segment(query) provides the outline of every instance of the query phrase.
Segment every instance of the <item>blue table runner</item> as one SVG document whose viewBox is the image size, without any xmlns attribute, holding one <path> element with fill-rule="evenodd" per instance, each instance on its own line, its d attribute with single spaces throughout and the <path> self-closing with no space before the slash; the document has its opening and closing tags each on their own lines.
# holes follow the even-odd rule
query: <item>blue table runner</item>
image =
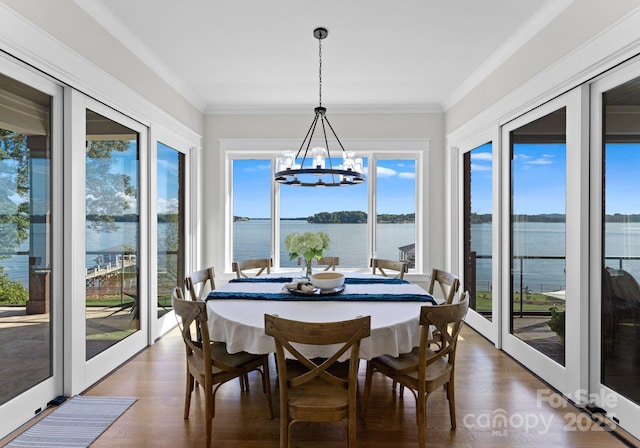
<svg viewBox="0 0 640 448">
<path fill-rule="evenodd" d="M 372 278 L 350 277 L 345 277 L 345 284 L 409 284 L 408 280 L 393 278 Z M 238 278 L 230 280 L 229 283 L 291 283 L 295 279 L 292 277 L 268 277 L 264 278 L 258 277 L 253 277 L 249 278 Z"/>
<path fill-rule="evenodd" d="M 391 294 L 354 294 L 344 293 L 333 295 L 326 295 L 314 294 L 304 295 L 292 294 L 287 292 L 275 293 L 269 293 L 230 291 L 211 291 L 205 300 L 237 299 L 250 300 L 307 301 L 370 301 L 404 302 L 409 301 L 437 303 L 431 295 L 427 294 L 413 294 L 409 293 Z M 407 280 L 388 278 L 355 278 L 347 277 L 344 284 L 409 284 Z M 253 278 L 246 278 L 234 279 L 229 282 L 235 283 L 292 283 L 293 277 L 267 277 L 265 278 L 255 277 Z"/>
</svg>

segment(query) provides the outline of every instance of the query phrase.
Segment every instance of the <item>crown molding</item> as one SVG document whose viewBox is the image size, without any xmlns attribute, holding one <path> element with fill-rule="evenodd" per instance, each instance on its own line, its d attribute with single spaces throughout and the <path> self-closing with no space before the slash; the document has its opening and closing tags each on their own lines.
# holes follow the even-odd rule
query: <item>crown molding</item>
<svg viewBox="0 0 640 448">
<path fill-rule="evenodd" d="M 327 108 L 327 113 L 334 115 L 339 114 L 418 114 L 443 113 L 444 111 L 441 105 L 437 104 L 394 104 L 390 105 L 349 105 L 331 106 Z M 313 106 L 279 106 L 273 105 L 255 106 L 210 105 L 205 108 L 205 115 L 262 115 L 309 114 L 313 112 Z"/>
<path fill-rule="evenodd" d="M 148 47 L 139 39 L 109 10 L 99 0 L 74 0 L 74 2 L 106 30 L 111 34 L 146 65 L 151 69 L 162 79 L 201 112 L 205 111 L 206 103 L 197 95 L 179 78 L 175 75 L 173 71 L 160 61 Z"/>
<path fill-rule="evenodd" d="M 4 18 L 3 25 L 0 29 L 0 51 L 6 53 L 10 59 L 24 63 L 40 74 L 67 85 L 116 109 L 146 126 L 153 122 L 169 130 L 178 137 L 190 142 L 194 146 L 200 145 L 201 139 L 199 132 L 185 125 L 162 109 L 153 104 L 116 78 L 102 70 L 93 63 L 39 28 L 9 7 L 0 2 L 0 17 Z"/>
<path fill-rule="evenodd" d="M 447 111 L 468 94 L 500 66 L 504 63 L 533 37 L 537 34 L 570 5 L 576 0 L 550 0 L 535 14 L 512 36 L 495 52 L 467 78 L 447 97 L 443 103 L 443 109 Z"/>
</svg>

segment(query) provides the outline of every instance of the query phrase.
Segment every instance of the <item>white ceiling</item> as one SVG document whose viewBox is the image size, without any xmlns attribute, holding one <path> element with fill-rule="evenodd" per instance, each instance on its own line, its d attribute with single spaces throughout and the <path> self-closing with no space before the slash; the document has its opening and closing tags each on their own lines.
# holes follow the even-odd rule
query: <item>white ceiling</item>
<svg viewBox="0 0 640 448">
<path fill-rule="evenodd" d="M 320 25 L 329 29 L 329 35 L 322 43 L 322 102 L 329 110 L 396 111 L 423 111 L 446 110 L 569 4 L 571 0 L 330 0 L 313 2 L 297 0 L 75 0 L 93 17 L 201 110 L 209 113 L 226 112 L 302 111 L 318 104 L 318 42 L 313 36 L 313 30 Z"/>
</svg>

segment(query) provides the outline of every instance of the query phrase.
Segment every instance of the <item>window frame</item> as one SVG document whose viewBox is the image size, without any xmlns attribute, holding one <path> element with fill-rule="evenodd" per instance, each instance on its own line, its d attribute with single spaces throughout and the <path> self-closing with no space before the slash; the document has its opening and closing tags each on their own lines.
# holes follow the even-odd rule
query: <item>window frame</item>
<svg viewBox="0 0 640 448">
<path fill-rule="evenodd" d="M 424 275 L 424 266 L 428 266 L 428 249 L 425 245 L 424 231 L 429 221 L 428 202 L 429 197 L 428 184 L 425 180 L 425 173 L 429 172 L 428 166 L 430 141 L 425 139 L 401 140 L 341 140 L 344 147 L 357 152 L 359 156 L 366 157 L 368 161 L 368 173 L 375 172 L 378 160 L 415 160 L 416 168 L 415 191 L 416 247 L 421 249 L 417 255 L 415 268 L 409 271 L 409 275 Z M 218 260 L 218 264 L 224 267 L 224 274 L 231 275 L 231 266 L 233 254 L 233 160 L 269 160 L 271 164 L 271 177 L 275 175 L 275 160 L 285 148 L 299 147 L 299 141 L 290 139 L 274 140 L 253 140 L 231 139 L 220 141 L 220 203 L 223 210 L 223 231 L 220 235 L 220 245 L 223 249 L 223 259 Z M 278 250 L 280 237 L 280 185 L 272 181 L 270 185 L 271 203 L 271 253 L 274 263 L 274 269 L 280 270 L 280 255 Z M 369 217 L 377 215 L 376 204 L 376 176 L 367 174 L 367 211 Z M 368 258 L 373 257 L 375 252 L 375 220 L 367 219 L 367 250 Z M 329 141 L 330 148 L 339 148 L 336 142 Z M 365 265 L 362 270 L 367 270 L 369 265 Z"/>
</svg>

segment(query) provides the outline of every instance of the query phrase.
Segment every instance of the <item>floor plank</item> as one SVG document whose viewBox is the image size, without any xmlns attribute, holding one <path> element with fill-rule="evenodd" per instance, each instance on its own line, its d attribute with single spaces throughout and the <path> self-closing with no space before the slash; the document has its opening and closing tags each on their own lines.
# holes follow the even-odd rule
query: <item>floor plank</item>
<svg viewBox="0 0 640 448">
<path fill-rule="evenodd" d="M 636 446 L 636 440 L 625 443 L 610 433 L 593 424 L 586 415 L 559 398 L 541 401 L 540 396 L 551 397 L 553 392 L 541 381 L 469 328 L 464 328 L 460 341 L 456 377 L 457 430 L 450 430 L 447 401 L 444 392 L 434 392 L 428 403 L 427 439 L 429 447 L 542 447 L 555 446 L 588 448 Z M 194 395 L 189 419 L 183 419 L 185 368 L 182 341 L 174 330 L 90 389 L 84 394 L 98 396 L 135 396 L 139 400 L 93 444 L 91 448 L 137 447 L 202 447 L 204 443 L 204 403 L 200 392 Z M 278 418 L 269 419 L 265 398 L 261 389 L 259 375 L 253 373 L 250 378 L 251 390 L 241 393 L 238 381 L 227 383 L 218 391 L 213 429 L 213 447 L 267 448 L 278 446 L 279 434 Z M 366 419 L 358 419 L 358 443 L 362 448 L 417 447 L 417 428 L 415 422 L 415 401 L 409 390 L 401 397 L 391 391 L 391 381 L 376 374 Z M 343 428 L 334 424 L 299 424 L 293 427 L 293 447 L 343 447 Z M 277 413 L 277 388 L 274 381 L 272 386 Z M 364 362 L 360 371 L 360 386 L 364 385 Z M 275 377 L 275 366 L 272 360 L 272 381 Z M 5 442 L 25 428 L 7 437 Z"/>
</svg>

